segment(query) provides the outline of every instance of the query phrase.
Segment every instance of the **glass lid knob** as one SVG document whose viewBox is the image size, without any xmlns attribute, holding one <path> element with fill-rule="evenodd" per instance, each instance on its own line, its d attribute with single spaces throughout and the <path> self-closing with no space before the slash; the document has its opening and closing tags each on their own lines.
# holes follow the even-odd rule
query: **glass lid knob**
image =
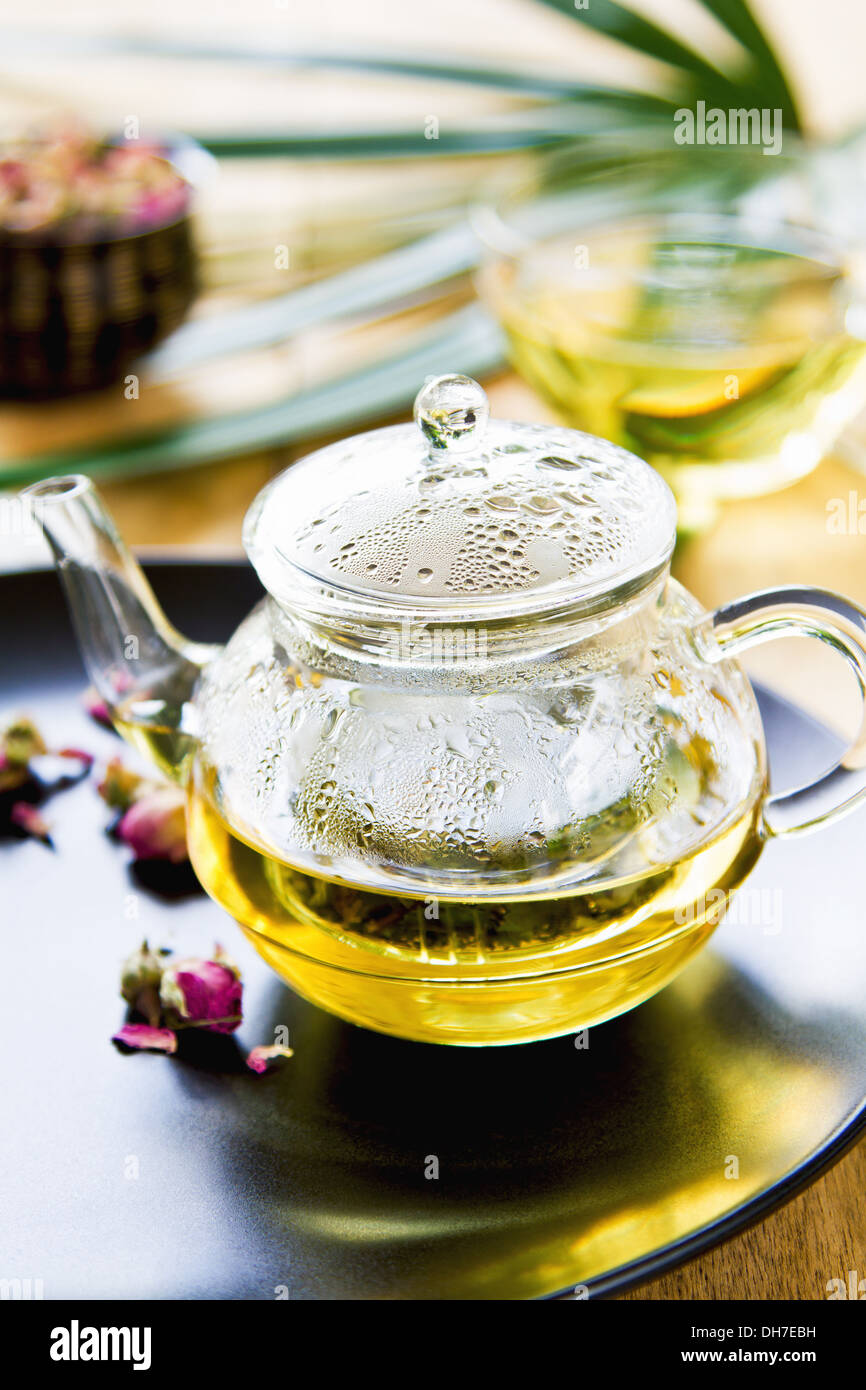
<svg viewBox="0 0 866 1390">
<path fill-rule="evenodd" d="M 418 394 L 414 404 L 414 420 L 433 451 L 445 450 L 457 454 L 473 451 L 479 446 L 489 419 L 489 403 L 483 388 L 472 378 L 458 373 L 430 378 Z"/>
</svg>

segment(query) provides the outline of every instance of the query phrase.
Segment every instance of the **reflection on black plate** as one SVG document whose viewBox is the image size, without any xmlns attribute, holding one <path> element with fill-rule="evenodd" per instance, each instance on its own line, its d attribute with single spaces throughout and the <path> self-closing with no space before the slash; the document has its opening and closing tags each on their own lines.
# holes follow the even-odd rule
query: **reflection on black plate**
<svg viewBox="0 0 866 1390">
<path fill-rule="evenodd" d="M 520 1298 L 548 1295 L 584 1284 L 608 1292 L 692 1253 L 788 1196 L 860 1132 L 866 1089 L 866 937 L 860 923 L 862 814 L 816 837 L 771 845 L 709 950 L 672 985 L 633 1013 L 592 1030 L 585 1050 L 568 1038 L 522 1047 L 471 1051 L 405 1043 L 348 1026 L 302 1002 L 272 976 L 219 908 L 195 893 L 159 894 L 128 872 L 126 852 L 104 835 L 105 809 L 88 781 L 52 799 L 56 854 L 34 842 L 1 842 L 5 1047 L 0 1264 L 7 1276 L 43 1278 L 45 1297 L 256 1298 Z M 153 943 L 198 953 L 220 939 L 241 962 L 247 983 L 243 1046 L 272 1041 L 275 1027 L 288 1026 L 296 1056 L 273 1073 L 259 1078 L 239 1068 L 237 1050 L 194 1046 L 175 1059 L 118 1053 L 107 1040 L 123 1016 L 117 993 L 117 963 L 146 935 Z M 29 710 L 54 743 L 82 745 L 104 757 L 119 750 L 114 736 L 89 724 L 76 700 L 84 683 L 54 575 L 0 577 L 0 711 Z M 154 584 L 178 626 L 204 641 L 228 635 L 259 593 L 251 570 L 230 565 L 157 566 Z M 762 699 L 777 785 L 798 780 L 834 756 L 835 739 L 791 707 L 765 694 Z"/>
</svg>

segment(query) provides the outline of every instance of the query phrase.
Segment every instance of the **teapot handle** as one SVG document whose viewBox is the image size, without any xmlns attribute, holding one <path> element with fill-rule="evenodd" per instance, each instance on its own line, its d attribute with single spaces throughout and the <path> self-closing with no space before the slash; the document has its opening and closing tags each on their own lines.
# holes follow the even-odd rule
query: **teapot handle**
<svg viewBox="0 0 866 1390">
<path fill-rule="evenodd" d="M 695 635 L 703 657 L 711 661 L 734 658 L 757 643 L 779 637 L 804 636 L 816 638 L 834 648 L 848 660 L 857 678 L 862 699 L 866 702 L 866 611 L 833 592 L 817 588 L 792 586 L 760 592 L 726 604 L 707 616 L 696 626 Z M 859 733 L 836 765 L 815 781 L 796 789 L 767 797 L 763 810 L 764 832 L 773 836 L 803 832 L 831 822 L 866 800 L 866 703 Z"/>
</svg>

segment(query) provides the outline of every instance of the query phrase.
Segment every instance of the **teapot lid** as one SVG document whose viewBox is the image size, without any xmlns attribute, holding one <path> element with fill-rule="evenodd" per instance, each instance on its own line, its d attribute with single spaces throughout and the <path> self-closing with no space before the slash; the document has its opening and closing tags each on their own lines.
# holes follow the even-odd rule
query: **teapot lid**
<svg viewBox="0 0 866 1390">
<path fill-rule="evenodd" d="M 336 599 L 383 602 L 437 613 L 480 604 L 521 612 L 592 600 L 649 578 L 668 562 L 675 541 L 676 509 L 672 493 L 660 475 L 635 455 L 597 437 L 561 427 L 489 420 L 489 404 L 480 384 L 461 374 L 430 378 L 415 399 L 414 422 L 363 433 L 315 451 L 280 474 L 258 496 L 245 519 L 244 544 L 267 590 L 290 605 L 311 584 Z"/>
</svg>

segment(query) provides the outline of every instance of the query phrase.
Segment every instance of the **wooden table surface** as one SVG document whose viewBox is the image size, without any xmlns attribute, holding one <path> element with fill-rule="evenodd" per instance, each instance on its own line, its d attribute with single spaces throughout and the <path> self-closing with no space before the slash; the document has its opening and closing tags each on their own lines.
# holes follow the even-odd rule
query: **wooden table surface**
<svg viewBox="0 0 866 1390">
<path fill-rule="evenodd" d="M 640 1299 L 822 1299 L 828 1282 L 855 1269 L 866 1278 L 866 1144 L 861 1143 L 805 1192 L 750 1231 L 625 1296 Z M 866 478 L 831 459 L 800 484 L 774 497 L 728 506 L 712 533 L 693 543 L 679 559 L 678 574 L 708 607 L 754 589 L 797 580 L 838 589 L 866 604 L 866 544 L 862 535 L 836 535 L 827 527 L 828 507 L 837 498 L 866 497 Z M 155 478 L 131 478 L 105 485 L 107 499 L 129 541 L 137 547 L 237 554 L 243 511 L 265 481 L 306 449 L 282 450 Z M 759 5 L 803 87 L 816 124 L 830 131 L 866 114 L 866 93 L 860 72 L 864 23 L 847 0 L 824 0 L 820 25 L 808 0 L 767 0 Z M 562 17 L 524 0 L 483 0 L 473 9 L 449 0 L 455 24 L 436 24 L 441 36 L 460 31 L 460 52 L 502 59 L 510 54 L 562 69 L 573 55 L 576 68 L 612 61 L 606 41 L 580 42 Z M 841 730 L 852 731 L 859 700 L 836 658 L 812 643 L 778 642 L 754 654 L 749 670 Z M 332 0 L 314 21 L 314 8 L 279 3 L 256 19 L 265 27 L 290 23 L 298 40 L 338 39 L 344 48 L 357 38 L 373 49 L 378 41 L 406 49 L 428 40 L 429 7 L 383 3 L 375 12 Z M 138 70 L 119 59 L 104 80 L 94 83 L 85 65 L 50 59 L 17 67 L 15 82 L 0 83 L 0 115 L 20 109 L 38 110 L 47 90 L 58 88 L 107 124 L 131 103 L 124 88 Z M 179 127 L 201 116 L 203 78 L 193 77 L 155 94 L 150 108 Z M 549 420 L 545 407 L 515 378 L 505 374 L 488 384 L 493 412 L 515 418 Z M 344 78 L 332 79 L 294 95 L 306 112 L 313 93 L 319 118 L 326 119 L 347 99 Z M 208 37 L 238 34 L 240 20 L 229 4 L 200 6 Z M 0 411 L 0 447 L 18 453 L 31 427 L 27 414 Z M 77 10 L 81 24 L 114 26 L 125 21 L 103 0 L 93 0 Z M 254 126 L 281 96 L 267 75 L 248 117 Z M 178 27 L 177 9 L 162 0 L 147 9 L 150 30 Z M 33 22 L 70 25 L 68 6 L 45 0 Z M 55 434 L 73 439 L 83 423 L 80 402 L 69 415 L 56 414 Z M 366 109 L 388 113 L 388 98 L 365 89 Z M 202 390 L 215 402 L 224 389 L 216 373 Z M 306 197 L 319 176 L 306 170 L 301 183 Z M 194 27 L 194 6 L 186 6 L 181 27 Z M 269 247 L 277 233 L 270 224 L 262 237 Z M 417 99 L 401 87 L 403 106 Z M 444 104 L 454 99 L 444 88 L 437 96 Z M 135 102 L 148 115 L 147 102 L 136 93 Z M 505 3 L 509 25 L 501 23 Z"/>
</svg>

